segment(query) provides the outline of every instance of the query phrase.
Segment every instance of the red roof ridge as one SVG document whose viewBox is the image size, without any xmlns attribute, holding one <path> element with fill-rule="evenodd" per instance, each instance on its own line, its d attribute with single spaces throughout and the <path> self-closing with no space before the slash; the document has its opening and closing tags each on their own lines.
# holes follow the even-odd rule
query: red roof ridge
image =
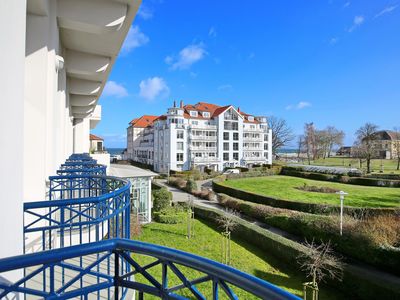
<svg viewBox="0 0 400 300">
<path fill-rule="evenodd" d="M 93 134 L 90 134 L 89 137 L 90 140 L 104 140 L 104 139 L 100 137 Z"/>
</svg>

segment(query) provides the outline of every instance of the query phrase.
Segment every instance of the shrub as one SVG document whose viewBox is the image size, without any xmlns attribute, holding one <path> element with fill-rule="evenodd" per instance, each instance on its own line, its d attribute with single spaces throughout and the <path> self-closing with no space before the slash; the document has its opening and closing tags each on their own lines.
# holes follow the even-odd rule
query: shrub
<svg viewBox="0 0 400 300">
<path fill-rule="evenodd" d="M 178 178 L 170 177 L 169 182 L 169 184 L 176 187 L 180 189 L 184 189 L 186 186 L 186 180 L 182 179 L 183 178 Z"/>
<path fill-rule="evenodd" d="M 332 240 L 334 249 L 350 257 L 358 259 L 393 273 L 400 274 L 400 248 L 394 248 L 399 246 L 400 224 L 399 216 L 394 214 L 390 215 L 372 216 L 364 220 L 356 219 L 350 216 L 345 216 L 343 224 L 343 237 L 339 233 L 339 215 L 317 215 L 263 205 L 237 199 L 224 195 L 219 194 L 218 200 L 224 206 L 233 209 L 267 224 L 310 240 L 315 239 L 323 241 Z"/>
<path fill-rule="evenodd" d="M 165 187 L 162 188 L 157 190 L 153 190 L 152 194 L 153 198 L 153 211 L 157 212 L 162 210 L 165 209 L 171 205 L 172 195 L 172 193 L 168 191 Z"/>
<path fill-rule="evenodd" d="M 154 212 L 154 220 L 157 222 L 161 223 L 172 224 L 183 223 L 185 219 L 187 214 L 186 212 L 181 210 L 182 209 L 177 209 L 174 207 L 170 207 L 158 212 Z"/>
<path fill-rule="evenodd" d="M 345 265 L 344 272 L 343 281 L 339 283 L 332 281 L 326 282 L 330 285 L 345 292 L 349 299 L 398 299 L 400 296 L 400 289 L 398 285 L 382 278 L 380 273 L 376 272 L 364 272 L 356 267 Z M 238 224 L 233 236 L 239 237 L 261 249 L 270 253 L 290 266 L 295 266 L 297 257 L 302 253 L 306 253 L 306 247 L 296 242 L 280 236 L 239 218 L 236 220 Z M 217 216 L 223 214 L 215 209 L 200 207 L 195 207 L 195 212 L 198 217 L 208 220 L 212 222 L 216 222 Z"/>
<path fill-rule="evenodd" d="M 186 185 L 185 190 L 190 193 L 194 192 L 192 191 L 197 191 L 197 184 L 193 179 L 189 179 L 186 183 Z"/>
</svg>

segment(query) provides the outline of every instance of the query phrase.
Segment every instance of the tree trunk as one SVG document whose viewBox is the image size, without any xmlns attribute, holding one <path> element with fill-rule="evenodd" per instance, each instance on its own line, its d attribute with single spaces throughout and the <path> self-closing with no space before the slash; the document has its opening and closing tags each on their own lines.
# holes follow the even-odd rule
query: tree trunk
<svg viewBox="0 0 400 300">
<path fill-rule="evenodd" d="M 368 156 L 367 161 L 367 173 L 371 173 L 370 165 L 371 161 L 371 160 Z"/>
<path fill-rule="evenodd" d="M 397 170 L 399 170 L 400 168 L 400 157 L 399 155 L 397 162 Z"/>
</svg>

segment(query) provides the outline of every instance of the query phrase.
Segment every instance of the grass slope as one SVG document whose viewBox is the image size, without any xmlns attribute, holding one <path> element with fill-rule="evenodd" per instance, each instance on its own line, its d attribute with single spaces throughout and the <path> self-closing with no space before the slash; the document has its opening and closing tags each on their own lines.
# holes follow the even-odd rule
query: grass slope
<svg viewBox="0 0 400 300">
<path fill-rule="evenodd" d="M 139 237 L 139 240 L 178 249 L 184 251 L 203 256 L 217 261 L 221 261 L 221 255 L 222 245 L 220 232 L 211 225 L 203 221 L 195 220 L 195 237 L 190 240 L 186 238 L 186 224 L 168 224 L 154 223 L 143 226 L 143 234 Z M 268 281 L 286 290 L 299 296 L 302 296 L 302 282 L 305 281 L 304 276 L 300 273 L 292 270 L 298 266 L 289 266 L 281 262 L 272 256 L 241 240 L 237 239 L 232 239 L 232 266 L 246 272 Z M 343 299 L 343 295 L 332 289 L 322 287 L 321 295 L 320 299 Z M 211 284 L 203 283 L 198 286 L 199 290 L 204 293 L 208 300 L 212 298 Z M 191 269 L 182 267 L 183 272 L 188 278 L 193 279 L 201 274 Z M 234 289 L 240 299 L 259 299 L 241 290 Z M 159 280 L 161 277 L 161 268 L 162 267 L 158 266 L 148 271 Z M 136 259 L 143 263 L 149 263 L 155 260 L 148 257 L 136 255 Z M 169 287 L 181 283 L 176 277 L 172 276 L 169 280 Z M 193 298 L 189 291 L 185 291 L 182 295 L 188 297 Z M 137 274 L 135 279 L 141 282 L 147 282 Z M 157 299 L 154 297 L 145 295 L 145 299 Z M 227 299 L 220 291 L 221 299 Z"/>
<path fill-rule="evenodd" d="M 296 187 L 302 187 L 305 183 L 310 186 L 329 187 L 336 189 L 342 190 L 350 194 L 345 197 L 345 205 L 357 207 L 400 207 L 400 189 L 395 188 L 377 187 L 361 186 L 312 180 L 287 176 L 271 176 L 267 177 L 262 177 L 231 180 L 220 183 L 227 186 L 258 194 L 281 199 L 299 201 L 309 203 L 314 203 L 339 205 L 339 200 L 338 195 L 334 194 L 321 193 L 317 192 L 309 192 L 296 189 Z"/>
</svg>

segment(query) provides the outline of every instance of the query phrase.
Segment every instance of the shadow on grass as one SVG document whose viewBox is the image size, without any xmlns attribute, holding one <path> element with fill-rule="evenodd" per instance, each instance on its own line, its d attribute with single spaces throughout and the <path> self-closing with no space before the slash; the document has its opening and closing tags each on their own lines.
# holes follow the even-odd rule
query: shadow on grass
<svg viewBox="0 0 400 300">
<path fill-rule="evenodd" d="M 151 228 L 148 230 L 153 231 L 160 232 L 169 234 L 178 236 L 182 237 L 186 237 L 186 233 L 181 233 L 171 230 L 167 230 L 156 228 Z"/>
</svg>

